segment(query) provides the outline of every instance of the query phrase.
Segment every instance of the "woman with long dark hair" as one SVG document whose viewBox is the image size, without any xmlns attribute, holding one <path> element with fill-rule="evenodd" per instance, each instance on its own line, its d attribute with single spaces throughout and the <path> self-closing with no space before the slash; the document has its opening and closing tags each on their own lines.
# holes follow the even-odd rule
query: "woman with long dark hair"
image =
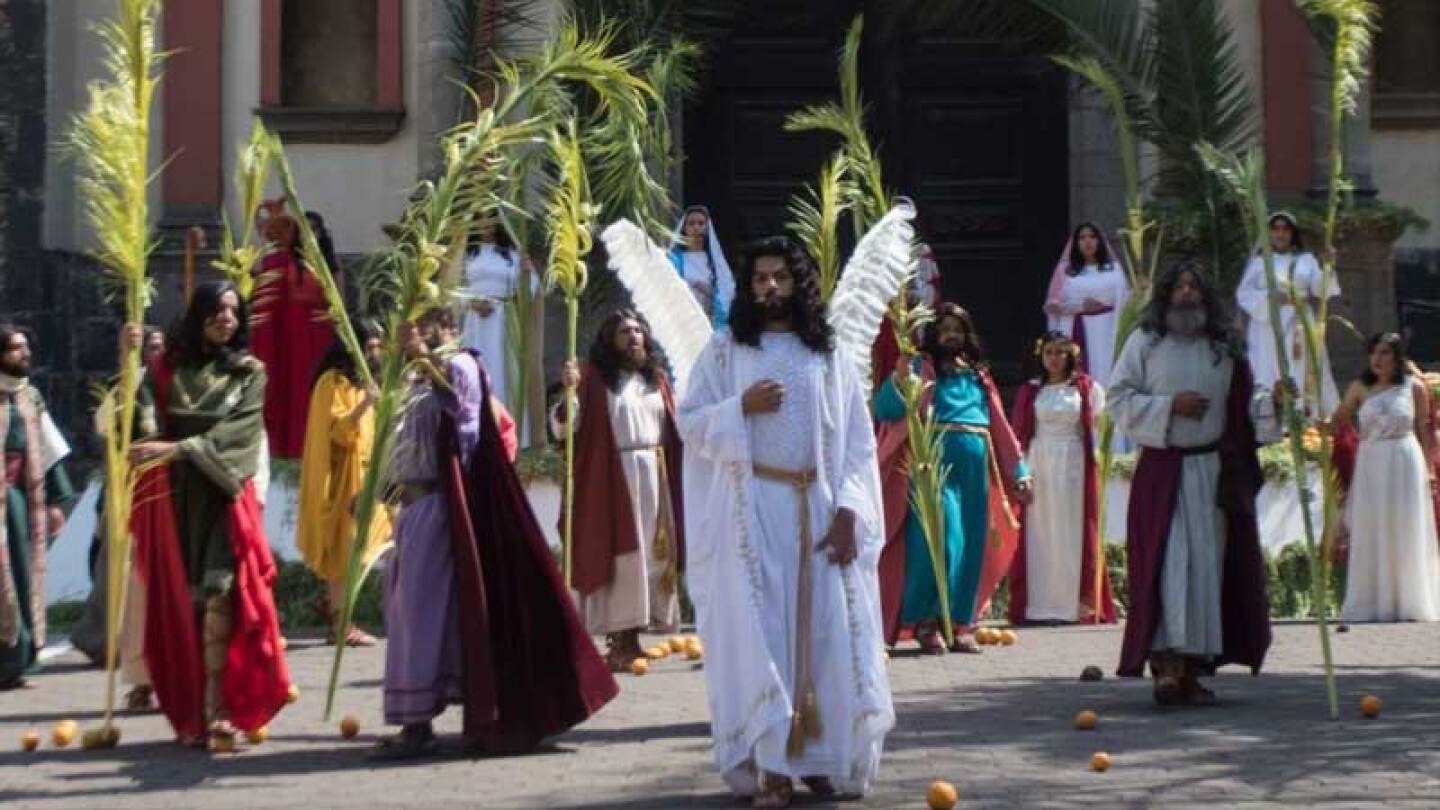
<svg viewBox="0 0 1440 810">
<path fill-rule="evenodd" d="M 1051 331 L 1038 341 L 1036 352 L 1041 364 L 1041 375 L 1022 385 L 1017 394 L 1011 420 L 1035 480 L 1033 501 L 1025 507 L 1021 521 L 1020 540 L 1010 573 L 1010 618 L 1013 623 L 1094 621 L 1096 617 L 1096 582 L 1099 488 L 1095 457 L 1095 417 L 1104 408 L 1104 390 L 1079 368 L 1080 348 L 1066 333 Z M 1112 622 L 1116 619 L 1107 576 L 1101 575 L 1098 611 L 1100 621 Z"/>
<path fill-rule="evenodd" d="M 1120 313 L 1130 296 L 1127 278 L 1098 226 L 1091 222 L 1083 222 L 1075 228 L 1053 271 L 1044 309 L 1049 319 L 1050 329 L 1070 335 L 1081 348 L 1084 368 L 1102 387 L 1108 384 L 1116 350 L 1115 345 Z"/>
<path fill-rule="evenodd" d="M 668 255 L 677 272 L 690 288 L 693 295 L 715 327 L 727 324 L 730 309 L 735 298 L 736 282 L 725 256 L 709 209 L 702 205 L 693 205 L 686 208 L 675 230 L 674 243 Z"/>
<path fill-rule="evenodd" d="M 1440 555 L 1432 496 L 1433 481 L 1427 458 L 1434 450 L 1435 435 L 1425 428 L 1428 401 L 1419 381 L 1411 375 L 1402 338 L 1395 332 L 1374 335 L 1367 344 L 1368 367 L 1358 380 L 1352 383 L 1331 423 L 1357 423 L 1361 438 L 1344 513 L 1350 548 L 1342 617 L 1349 621 L 1440 621 Z"/>
<path fill-rule="evenodd" d="M 490 380 L 492 396 L 501 401 L 509 411 L 513 411 L 514 401 L 512 388 L 519 365 L 526 359 L 512 356 L 506 307 L 515 301 L 522 283 L 528 283 L 532 293 L 538 291 L 538 280 L 530 262 L 514 244 L 508 230 L 494 222 L 484 225 L 473 235 L 468 246 L 459 293 L 463 306 L 460 341 L 465 348 L 481 353 Z"/>
<path fill-rule="evenodd" d="M 335 644 L 334 613 L 343 600 L 343 588 L 356 529 L 352 505 L 358 495 L 374 443 L 374 388 L 366 388 L 349 348 L 338 338 L 321 362 L 314 379 L 300 473 L 299 508 L 296 542 L 303 561 L 328 587 L 320 606 L 331 628 L 330 642 Z M 377 373 L 381 350 L 381 337 L 378 328 L 363 319 L 354 321 L 356 338 L 364 348 L 372 373 Z M 374 516 L 366 549 L 367 560 L 379 554 L 388 544 L 391 526 L 390 515 L 383 509 Z M 343 643 L 352 646 L 374 646 L 375 639 L 356 626 L 347 627 Z"/>
<path fill-rule="evenodd" d="M 944 654 L 938 590 L 929 547 L 919 520 L 909 509 L 908 476 L 896 474 L 903 466 L 905 404 L 899 392 L 910 375 L 918 372 L 935 381 L 924 404 L 939 424 L 944 444 L 943 460 L 950 470 L 942 491 L 946 534 L 944 555 L 951 621 L 956 632 L 952 652 L 979 653 L 971 633 L 976 616 L 1011 561 L 1004 555 L 1014 550 L 1013 500 L 1027 500 L 1030 492 L 1030 475 L 988 369 L 971 314 L 954 303 L 940 305 L 933 327 L 926 330 L 923 354 L 914 367 L 903 359 L 875 396 L 875 419 L 887 423 L 880 438 L 880 459 L 885 489 L 887 541 L 880 563 L 882 599 L 888 642 L 894 643 L 902 626 L 913 626 L 915 637 L 924 652 Z M 1011 541 L 993 549 L 988 541 L 991 529 L 1006 533 Z"/>
<path fill-rule="evenodd" d="M 248 312 L 236 286 L 226 280 L 199 283 L 185 314 L 173 332 L 165 355 L 149 369 L 137 429 L 145 438 L 131 446 L 131 463 L 150 468 L 137 486 L 132 524 L 136 537 L 136 558 L 145 597 L 144 657 L 158 702 L 182 741 L 226 740 L 261 727 L 285 704 L 289 685 L 271 587 L 277 572 L 264 532 L 254 480 L 262 448 L 266 368 L 248 350 Z M 120 342 L 124 349 L 140 346 L 143 332 L 137 324 L 123 329 Z"/>
</svg>

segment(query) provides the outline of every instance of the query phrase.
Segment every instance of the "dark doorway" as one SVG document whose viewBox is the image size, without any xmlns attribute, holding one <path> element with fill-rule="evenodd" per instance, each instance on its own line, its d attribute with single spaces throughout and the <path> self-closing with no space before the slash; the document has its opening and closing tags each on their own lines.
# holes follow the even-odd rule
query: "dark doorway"
<svg viewBox="0 0 1440 810">
<path fill-rule="evenodd" d="M 792 110 L 836 97 L 836 58 L 847 27 L 856 12 L 866 11 L 866 34 L 861 53 L 862 89 L 871 110 L 869 128 L 882 153 L 889 185 L 918 203 L 918 234 L 933 247 L 943 273 L 946 297 L 971 309 L 988 343 L 997 375 L 1005 384 L 1019 381 L 1028 345 L 1044 327 L 1040 309 L 1050 270 L 1068 225 L 1068 113 L 1065 75 L 1037 47 L 889 18 L 883 1 L 749 0 L 737 14 L 735 27 L 724 42 L 711 43 L 713 58 L 696 102 L 685 111 L 685 202 L 709 204 L 730 252 L 748 238 L 783 230 L 789 198 L 814 177 L 836 144 L 830 136 L 783 133 L 782 122 Z"/>
</svg>

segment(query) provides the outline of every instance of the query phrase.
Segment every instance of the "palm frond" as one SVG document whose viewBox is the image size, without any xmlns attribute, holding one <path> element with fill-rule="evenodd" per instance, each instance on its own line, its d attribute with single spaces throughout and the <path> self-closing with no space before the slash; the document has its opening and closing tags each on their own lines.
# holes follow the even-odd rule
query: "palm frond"
<svg viewBox="0 0 1440 810">
<path fill-rule="evenodd" d="M 1332 48 L 1332 68 L 1335 72 L 1333 83 L 1338 86 L 1343 112 L 1354 115 L 1358 98 L 1369 71 L 1370 56 L 1380 8 L 1371 0 L 1295 0 L 1302 12 L 1313 21 L 1324 22 L 1334 37 Z"/>
<path fill-rule="evenodd" d="M 211 264 L 237 286 L 242 297 L 248 301 L 253 299 L 257 286 L 263 286 L 265 280 L 257 279 L 253 271 L 262 250 L 255 236 L 255 220 L 267 186 L 270 168 L 275 159 L 271 149 L 276 142 L 258 119 L 252 127 L 248 140 L 238 150 L 234 179 L 241 219 L 238 232 L 231 227 L 228 213 L 222 211 L 222 226 L 219 256 Z"/>
<path fill-rule="evenodd" d="M 1046 15 L 1064 30 L 1074 52 L 1093 56 L 1101 61 L 1107 73 L 1115 77 L 1123 90 L 1133 118 L 1142 122 L 1147 121 L 1147 112 L 1154 99 L 1153 87 L 1156 70 L 1154 31 L 1149 24 L 1144 6 L 1131 0 L 1028 0 L 1030 6 Z"/>
<path fill-rule="evenodd" d="M 829 300 L 840 277 L 841 261 L 838 231 L 840 218 L 851 206 L 854 196 L 853 184 L 848 180 L 848 160 L 842 151 L 837 153 L 822 167 L 816 186 L 805 186 L 806 197 L 794 197 L 789 207 L 791 219 L 786 228 L 804 245 L 819 271 L 822 300 Z"/>
<path fill-rule="evenodd" d="M 584 260 L 593 245 L 591 230 L 597 207 L 590 202 L 590 190 L 585 158 L 574 119 L 557 128 L 550 134 L 549 149 L 557 174 L 551 185 L 547 216 L 551 240 L 551 249 L 547 275 L 547 287 L 570 297 L 581 295 L 586 285 L 587 271 Z"/>
</svg>

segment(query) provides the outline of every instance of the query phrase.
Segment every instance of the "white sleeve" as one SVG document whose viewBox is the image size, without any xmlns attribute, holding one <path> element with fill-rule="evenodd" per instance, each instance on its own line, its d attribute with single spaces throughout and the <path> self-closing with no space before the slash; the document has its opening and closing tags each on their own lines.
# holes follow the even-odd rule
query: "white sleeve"
<svg viewBox="0 0 1440 810">
<path fill-rule="evenodd" d="M 1268 324 L 1270 317 L 1267 282 L 1266 282 L 1263 257 L 1256 256 L 1250 259 L 1236 293 L 1238 307 L 1254 322 Z"/>
<path fill-rule="evenodd" d="M 1145 364 L 1152 336 L 1143 330 L 1137 330 L 1128 339 L 1112 372 L 1112 380 L 1106 395 L 1106 410 L 1118 430 L 1140 445 L 1158 448 L 1166 448 L 1171 417 L 1172 396 L 1149 393 L 1145 379 Z"/>
<path fill-rule="evenodd" d="M 690 373 L 686 392 L 677 412 L 677 427 L 686 451 L 714 462 L 738 461 L 748 465 L 750 461 L 749 435 L 741 403 L 743 392 L 734 391 L 729 362 L 734 360 L 728 332 L 720 332 L 715 335 L 702 351 Z"/>
</svg>

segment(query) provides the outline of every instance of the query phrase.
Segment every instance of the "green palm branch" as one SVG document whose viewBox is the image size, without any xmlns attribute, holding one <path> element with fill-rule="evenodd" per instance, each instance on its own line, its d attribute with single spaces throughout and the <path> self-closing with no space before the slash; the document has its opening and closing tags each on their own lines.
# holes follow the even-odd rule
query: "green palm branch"
<svg viewBox="0 0 1440 810">
<path fill-rule="evenodd" d="M 1279 385 L 1286 385 L 1293 378 L 1281 316 L 1280 292 L 1284 283 L 1277 275 L 1274 257 L 1268 238 L 1268 209 L 1264 186 L 1264 161 L 1259 151 L 1253 148 L 1241 156 L 1223 152 L 1208 144 L 1201 143 L 1196 146 L 1199 155 L 1235 197 L 1245 216 L 1247 234 L 1252 242 L 1261 246 L 1264 265 L 1272 333 L 1279 365 Z M 1308 459 L 1304 447 L 1306 423 L 1301 401 L 1294 395 L 1283 398 L 1284 422 L 1291 454 L 1311 573 L 1313 603 L 1320 635 L 1329 713 L 1332 720 L 1338 719 L 1338 701 L 1328 628 L 1329 598 L 1326 575 L 1326 568 L 1309 504 L 1312 498 L 1309 482 Z M 1328 441 L 1321 454 L 1322 472 L 1320 482 L 1324 492 L 1327 521 L 1334 513 L 1336 477 L 1331 474 Z M 1310 363 L 1320 364 L 1320 355 L 1311 353 Z M 1302 301 L 1295 308 L 1297 312 L 1307 309 Z"/>
<path fill-rule="evenodd" d="M 88 85 L 88 106 L 74 120 L 65 146 L 77 164 L 77 184 L 98 246 L 93 253 L 101 265 L 106 292 L 121 302 L 127 323 L 142 324 L 154 291 L 146 267 L 154 244 L 149 231 L 147 191 L 155 176 L 148 163 L 151 112 L 165 57 L 156 49 L 156 30 L 160 0 L 117 0 L 114 17 L 95 26 L 101 42 L 103 78 Z M 131 554 L 130 519 L 136 484 L 141 471 L 130 464 L 128 456 L 133 435 L 140 364 L 138 346 L 123 356 L 116 385 L 107 394 L 114 416 L 105 439 L 105 535 L 108 546 L 105 662 L 107 670 L 103 738 L 119 740 L 113 725 L 118 632 L 128 589 Z"/>
<path fill-rule="evenodd" d="M 850 209 L 854 199 L 854 186 L 848 179 L 848 160 L 842 151 L 837 153 L 822 167 L 817 186 L 807 186 L 805 190 L 808 197 L 795 197 L 790 204 L 791 222 L 786 226 L 804 246 L 815 262 L 819 272 L 822 300 L 829 300 L 839 279 L 843 262 L 838 239 L 839 218 Z"/>
<path fill-rule="evenodd" d="M 249 138 L 238 150 L 234 179 L 240 210 L 241 221 L 238 233 L 232 228 L 228 213 L 222 211 L 221 243 L 218 258 L 211 264 L 238 288 L 243 299 L 249 301 L 253 299 L 258 281 L 253 271 L 263 249 L 255 235 L 255 220 L 267 186 L 270 169 L 274 161 L 273 148 L 275 141 L 258 119 L 253 126 Z"/>
</svg>

